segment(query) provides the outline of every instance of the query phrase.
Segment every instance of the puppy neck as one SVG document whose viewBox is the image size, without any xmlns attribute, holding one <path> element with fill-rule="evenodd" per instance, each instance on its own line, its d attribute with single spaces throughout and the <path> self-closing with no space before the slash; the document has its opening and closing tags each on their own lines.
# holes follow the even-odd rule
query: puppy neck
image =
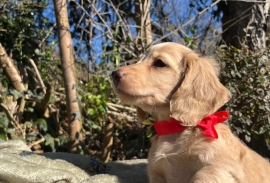
<svg viewBox="0 0 270 183">
<path fill-rule="evenodd" d="M 160 112 L 153 113 L 151 114 L 153 117 L 154 121 L 157 121 L 168 120 L 172 117 L 170 117 L 170 112 L 168 111 L 169 112 L 164 111 L 160 111 Z"/>
<path fill-rule="evenodd" d="M 218 138 L 218 135 L 214 127 L 216 123 L 225 122 L 229 117 L 229 113 L 226 111 L 219 111 L 202 119 L 202 120 L 197 123 L 196 127 L 198 127 L 202 129 L 203 130 L 203 134 L 216 139 Z M 181 125 L 181 122 L 173 118 L 169 120 L 158 121 L 154 122 L 154 127 L 156 131 L 158 136 L 168 135 L 176 133 L 179 133 L 187 129 L 189 127 Z"/>
</svg>

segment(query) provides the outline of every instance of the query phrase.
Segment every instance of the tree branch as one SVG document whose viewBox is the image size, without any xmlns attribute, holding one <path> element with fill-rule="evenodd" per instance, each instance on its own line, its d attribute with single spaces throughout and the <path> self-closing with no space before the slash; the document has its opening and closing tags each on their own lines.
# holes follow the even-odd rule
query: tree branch
<svg viewBox="0 0 270 183">
<path fill-rule="evenodd" d="M 25 91 L 25 87 L 24 87 L 22 79 L 18 70 L 11 59 L 12 58 L 9 58 L 5 50 L 0 43 L 0 67 L 2 67 L 5 73 L 5 74 L 11 82 L 12 86 L 18 91 L 21 92 Z"/>
</svg>

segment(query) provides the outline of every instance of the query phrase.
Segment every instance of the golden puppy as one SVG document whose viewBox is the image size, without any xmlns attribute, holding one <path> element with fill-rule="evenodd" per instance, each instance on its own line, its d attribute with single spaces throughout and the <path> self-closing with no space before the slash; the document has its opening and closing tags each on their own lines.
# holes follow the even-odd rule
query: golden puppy
<svg viewBox="0 0 270 183">
<path fill-rule="evenodd" d="M 148 174 L 151 183 L 270 183 L 270 164 L 264 159 L 244 145 L 232 134 L 228 126 L 222 123 L 228 118 L 227 112 L 214 113 L 230 99 L 231 94 L 219 81 L 218 77 L 219 72 L 218 65 L 215 61 L 209 58 L 202 58 L 189 49 L 181 45 L 174 43 L 163 43 L 151 47 L 137 64 L 122 67 L 112 73 L 113 85 L 114 91 L 120 98 L 123 103 L 137 106 L 139 122 L 145 119 L 146 113 L 151 114 L 156 122 L 154 124 L 157 134 L 152 139 L 152 145 L 149 153 L 148 164 Z"/>
</svg>

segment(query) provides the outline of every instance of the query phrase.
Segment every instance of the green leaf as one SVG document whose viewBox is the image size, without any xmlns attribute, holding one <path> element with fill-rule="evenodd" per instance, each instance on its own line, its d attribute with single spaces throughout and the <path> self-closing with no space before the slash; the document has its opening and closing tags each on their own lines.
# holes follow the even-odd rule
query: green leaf
<svg viewBox="0 0 270 183">
<path fill-rule="evenodd" d="M 152 125 L 152 121 L 148 119 L 146 121 L 145 119 L 142 123 L 145 125 Z"/>
<path fill-rule="evenodd" d="M 35 132 L 31 132 L 31 133 L 26 134 L 26 139 L 29 140 L 33 141 L 37 140 L 37 135 L 39 134 Z"/>
<path fill-rule="evenodd" d="M 250 142 L 251 138 L 250 136 L 246 135 L 245 134 L 245 138 L 246 142 Z"/>
<path fill-rule="evenodd" d="M 6 140 L 6 135 L 4 133 L 0 133 L 0 139 L 5 140 Z"/>
<path fill-rule="evenodd" d="M 185 38 L 185 42 L 190 42 L 191 38 L 187 36 Z"/>
<path fill-rule="evenodd" d="M 96 111 L 93 109 L 88 109 L 87 112 L 88 115 L 92 116 L 96 114 Z"/>
<path fill-rule="evenodd" d="M 48 128 L 46 120 L 44 118 L 40 118 L 38 119 L 33 123 L 37 125 L 39 130 L 45 132 L 49 129 Z"/>
<path fill-rule="evenodd" d="M 6 116 L 5 114 L 1 113 L 0 114 L 0 128 L 3 127 L 1 128 L 7 129 L 8 128 L 9 120 Z"/>
<path fill-rule="evenodd" d="M 191 29 L 191 33 L 194 34 L 195 34 L 196 31 L 196 27 L 194 27 Z"/>
<path fill-rule="evenodd" d="M 31 97 L 35 96 L 31 90 L 27 90 L 27 93 L 29 97 Z"/>
<path fill-rule="evenodd" d="M 18 91 L 13 89 L 9 89 L 10 94 L 13 95 L 15 101 L 16 100 L 19 98 L 20 98 L 24 97 L 23 93 L 19 92 Z"/>
<path fill-rule="evenodd" d="M 15 137 L 15 132 L 16 132 L 15 128 L 8 128 L 7 130 L 7 134 L 9 134 L 12 138 Z"/>
<path fill-rule="evenodd" d="M 67 136 L 63 135 L 59 136 L 58 135 L 59 142 L 60 140 L 60 145 L 62 145 L 69 142 L 69 138 Z"/>
<path fill-rule="evenodd" d="M 95 123 L 93 123 L 92 126 L 93 129 L 98 129 L 100 127 Z"/>
<path fill-rule="evenodd" d="M 113 134 L 117 137 L 119 136 L 119 133 L 117 131 Z"/>
<path fill-rule="evenodd" d="M 13 27 L 14 26 L 14 22 L 10 19 L 7 20 L 9 21 L 7 21 L 10 26 Z"/>
<path fill-rule="evenodd" d="M 148 138 L 152 137 L 153 134 L 151 128 L 148 128 L 146 131 L 146 137 Z"/>
<path fill-rule="evenodd" d="M 32 107 L 28 107 L 25 109 L 29 112 L 34 112 L 34 109 Z"/>
<path fill-rule="evenodd" d="M 263 125 L 259 130 L 258 134 L 260 134 L 260 135 L 265 133 L 267 130 Z"/>
<path fill-rule="evenodd" d="M 49 134 L 47 134 L 44 136 L 45 140 L 45 145 L 47 146 L 50 145 L 48 146 L 54 145 L 54 138 Z"/>
</svg>

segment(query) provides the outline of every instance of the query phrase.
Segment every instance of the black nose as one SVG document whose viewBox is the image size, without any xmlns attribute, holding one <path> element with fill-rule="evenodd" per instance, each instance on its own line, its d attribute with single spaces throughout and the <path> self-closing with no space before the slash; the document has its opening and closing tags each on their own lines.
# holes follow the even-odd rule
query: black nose
<svg viewBox="0 0 270 183">
<path fill-rule="evenodd" d="M 125 75 L 123 71 L 121 69 L 117 69 L 119 70 L 114 71 L 111 73 L 111 77 L 115 85 L 117 85 L 122 77 Z"/>
</svg>

